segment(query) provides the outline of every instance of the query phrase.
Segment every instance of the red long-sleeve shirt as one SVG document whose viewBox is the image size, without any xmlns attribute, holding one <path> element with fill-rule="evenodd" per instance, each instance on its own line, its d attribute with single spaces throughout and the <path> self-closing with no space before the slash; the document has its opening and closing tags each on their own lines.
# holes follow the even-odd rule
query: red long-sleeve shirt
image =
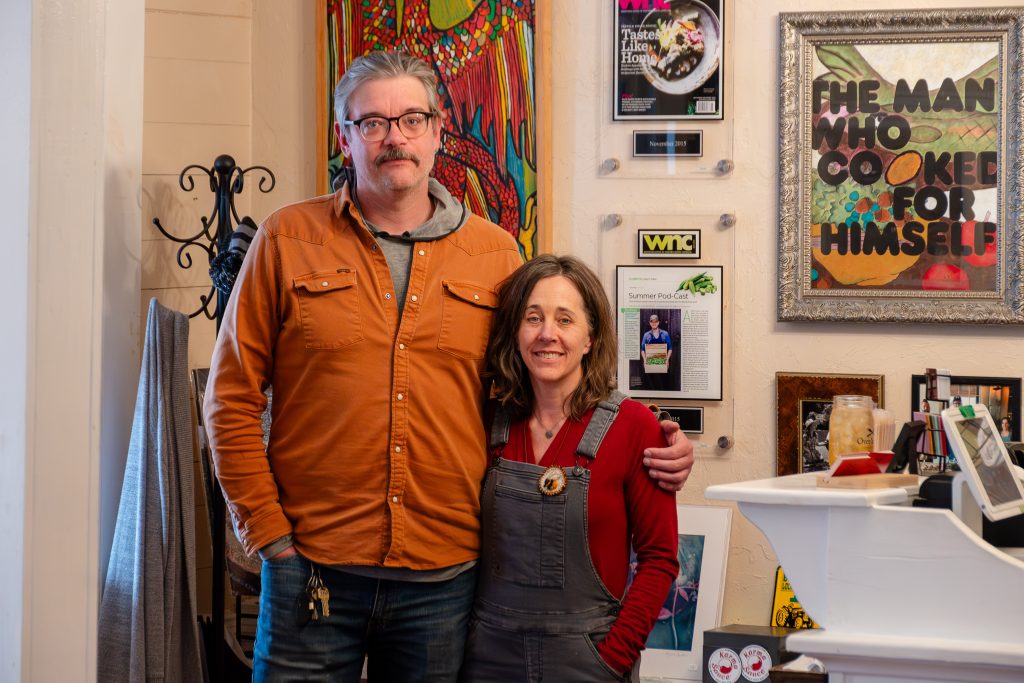
<svg viewBox="0 0 1024 683">
<path fill-rule="evenodd" d="M 637 556 L 637 571 L 619 614 L 609 633 L 598 645 L 598 651 L 608 665 L 620 672 L 628 671 L 640 654 L 678 571 L 676 506 L 674 494 L 664 491 L 649 477 L 642 463 L 644 448 L 665 446 L 664 435 L 654 415 L 642 404 L 627 399 L 622 403 L 619 415 L 610 428 L 594 460 L 590 465 L 591 476 L 587 504 L 589 549 L 594 566 L 603 583 L 614 596 L 621 598 L 626 588 L 631 542 Z M 545 467 L 557 465 L 571 469 L 576 463 L 575 450 L 592 415 L 592 410 L 579 421 L 567 420 L 539 462 L 535 459 L 526 422 L 513 423 L 503 455 L 508 460 L 535 463 Z"/>
</svg>

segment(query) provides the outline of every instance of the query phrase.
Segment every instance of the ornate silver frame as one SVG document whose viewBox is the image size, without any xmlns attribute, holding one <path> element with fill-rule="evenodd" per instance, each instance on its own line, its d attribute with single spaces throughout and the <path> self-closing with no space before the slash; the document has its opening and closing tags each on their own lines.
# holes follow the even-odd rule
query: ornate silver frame
<svg viewBox="0 0 1024 683">
<path fill-rule="evenodd" d="M 1024 286 L 1021 275 L 1024 251 L 1021 209 L 1021 189 L 1024 185 L 1024 156 L 1021 152 L 1022 119 L 1024 96 L 1020 75 L 1024 69 L 1024 8 L 950 9 L 924 11 L 780 13 L 779 177 L 778 278 L 777 316 L 779 321 L 829 321 L 1024 324 Z M 816 290 L 811 287 L 811 149 L 810 145 L 812 62 L 815 46 L 843 44 L 886 44 L 977 41 L 998 42 L 998 126 L 997 151 L 998 234 L 995 292 L 864 289 L 859 291 L 848 287 Z"/>
</svg>

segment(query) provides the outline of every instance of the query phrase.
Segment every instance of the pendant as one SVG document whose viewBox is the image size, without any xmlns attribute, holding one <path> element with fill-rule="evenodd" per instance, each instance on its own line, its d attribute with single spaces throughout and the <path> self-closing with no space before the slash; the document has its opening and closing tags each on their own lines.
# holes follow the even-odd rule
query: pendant
<svg viewBox="0 0 1024 683">
<path fill-rule="evenodd" d="M 543 494 L 549 496 L 558 494 L 564 491 L 566 486 L 567 481 L 565 472 L 563 468 L 558 466 L 547 467 L 538 480 L 539 491 Z"/>
</svg>

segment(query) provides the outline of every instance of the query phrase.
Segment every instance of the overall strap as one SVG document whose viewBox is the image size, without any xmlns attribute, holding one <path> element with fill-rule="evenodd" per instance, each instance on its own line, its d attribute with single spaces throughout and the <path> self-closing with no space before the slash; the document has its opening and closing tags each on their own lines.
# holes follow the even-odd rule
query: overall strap
<svg viewBox="0 0 1024 683">
<path fill-rule="evenodd" d="M 593 460 L 596 456 L 598 450 L 612 423 L 618 414 L 620 405 L 626 397 L 619 391 L 613 390 L 609 397 L 598 404 L 576 450 L 577 454 Z"/>
<path fill-rule="evenodd" d="M 499 404 L 496 409 L 493 418 L 490 435 L 489 447 L 492 451 L 504 447 L 507 443 L 509 439 L 511 423 L 511 414 L 505 407 Z"/>
</svg>

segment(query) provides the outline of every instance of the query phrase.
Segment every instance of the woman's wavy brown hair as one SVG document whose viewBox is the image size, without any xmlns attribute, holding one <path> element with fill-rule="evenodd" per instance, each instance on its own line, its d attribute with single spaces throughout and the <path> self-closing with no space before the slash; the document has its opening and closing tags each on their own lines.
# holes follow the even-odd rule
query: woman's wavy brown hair
<svg viewBox="0 0 1024 683">
<path fill-rule="evenodd" d="M 582 380 L 568 400 L 566 410 L 570 418 L 578 420 L 591 408 L 607 397 L 615 387 L 615 374 L 617 359 L 617 345 L 610 304 L 603 287 L 595 273 L 577 257 L 546 254 L 537 257 L 522 266 L 499 285 L 497 310 L 493 322 L 487 353 L 486 377 L 492 380 L 494 397 L 519 420 L 532 413 L 534 397 L 528 371 L 518 349 L 518 331 L 523 320 L 529 297 L 538 280 L 561 275 L 571 281 L 579 292 L 583 301 L 591 338 L 591 350 L 582 357 Z"/>
</svg>

